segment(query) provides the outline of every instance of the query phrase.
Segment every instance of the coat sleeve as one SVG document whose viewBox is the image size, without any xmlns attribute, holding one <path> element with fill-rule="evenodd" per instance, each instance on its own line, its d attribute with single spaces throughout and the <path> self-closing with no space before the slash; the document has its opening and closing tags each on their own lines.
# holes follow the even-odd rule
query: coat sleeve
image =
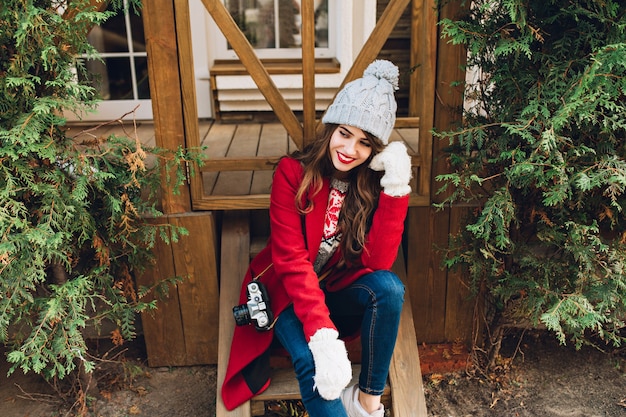
<svg viewBox="0 0 626 417">
<path fill-rule="evenodd" d="M 374 214 L 371 227 L 367 237 L 366 243 L 361 256 L 361 261 L 363 266 L 372 270 L 390 270 L 396 258 L 399 246 L 401 242 L 404 228 L 404 223 L 408 208 L 409 196 L 393 197 L 381 192 L 378 206 Z"/>
<path fill-rule="evenodd" d="M 307 341 L 320 328 L 336 328 L 330 318 L 330 314 L 325 302 L 325 296 L 320 288 L 317 276 L 313 268 L 313 262 L 310 258 L 301 216 L 296 207 L 295 202 L 296 193 L 302 179 L 303 170 L 299 162 L 288 158 L 283 158 L 275 171 L 270 198 L 270 214 L 272 259 L 277 277 L 281 282 L 286 292 L 293 303 L 295 313 L 302 323 Z"/>
</svg>

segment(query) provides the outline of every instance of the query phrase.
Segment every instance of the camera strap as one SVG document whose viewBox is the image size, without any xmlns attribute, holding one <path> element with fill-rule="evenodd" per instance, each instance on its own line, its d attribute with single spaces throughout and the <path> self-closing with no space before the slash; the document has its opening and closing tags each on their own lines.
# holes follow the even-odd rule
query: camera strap
<svg viewBox="0 0 626 417">
<path fill-rule="evenodd" d="M 252 278 L 252 281 L 256 281 L 260 279 L 273 265 L 273 263 L 270 263 L 265 269 L 258 274 Z M 334 268 L 334 267 L 325 271 L 320 275 L 318 277 L 318 281 L 320 282 L 324 280 L 326 278 L 333 272 Z"/>
<path fill-rule="evenodd" d="M 253 276 L 252 281 L 256 281 L 262 277 L 273 265 L 273 263 L 270 263 L 266 268 L 254 277 Z"/>
</svg>

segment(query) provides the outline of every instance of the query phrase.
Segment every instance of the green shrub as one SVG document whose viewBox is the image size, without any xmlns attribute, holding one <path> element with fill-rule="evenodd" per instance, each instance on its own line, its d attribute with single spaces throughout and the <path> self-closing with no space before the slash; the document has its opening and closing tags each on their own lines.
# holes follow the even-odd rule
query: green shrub
<svg viewBox="0 0 626 417">
<path fill-rule="evenodd" d="M 183 162 L 191 156 L 182 149 L 170 154 L 158 149 L 143 149 L 137 139 L 116 137 L 79 140 L 67 136 L 63 111 L 83 112 L 93 109 L 98 99 L 92 87 L 77 81 L 76 72 L 85 71 L 78 56 L 98 56 L 85 37 L 93 25 L 103 22 L 112 12 L 99 12 L 85 0 L 51 1 L 4 0 L 0 14 L 0 340 L 8 349 L 7 357 L 14 369 L 40 373 L 48 379 L 61 379 L 77 371 L 90 372 L 94 365 L 82 334 L 86 326 L 98 326 L 104 319 L 116 323 L 115 342 L 134 338 L 136 313 L 155 307 L 155 302 L 142 301 L 150 288 L 135 289 L 134 279 L 152 260 L 150 249 L 157 239 L 175 239 L 186 230 L 146 224 L 143 218 L 160 216 L 155 193 L 160 187 L 160 164 L 176 174 L 178 186 L 185 177 Z M 157 165 L 150 167 L 145 164 L 147 153 L 156 154 Z"/>
<path fill-rule="evenodd" d="M 491 336 L 501 335 L 501 327 L 514 326 L 547 327 L 564 344 L 571 340 L 578 348 L 585 342 L 600 341 L 618 346 L 623 343 L 626 314 L 626 195 L 626 4 L 616 0 L 478 0 L 473 2 L 466 16 L 442 21 L 442 33 L 454 43 L 465 45 L 468 52 L 468 68 L 475 70 L 466 85 L 466 103 L 462 127 L 437 134 L 450 143 L 447 156 L 451 169 L 450 173 L 437 178 L 444 183 L 445 203 L 464 203 L 475 207 L 446 262 L 448 266 L 462 266 L 467 269 L 474 292 L 489 303 L 487 318 Z"/>
</svg>

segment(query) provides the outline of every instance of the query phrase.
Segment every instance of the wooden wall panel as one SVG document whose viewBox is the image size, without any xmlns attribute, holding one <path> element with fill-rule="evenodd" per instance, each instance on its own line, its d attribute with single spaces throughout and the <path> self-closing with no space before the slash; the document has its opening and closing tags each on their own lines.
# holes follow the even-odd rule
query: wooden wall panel
<svg viewBox="0 0 626 417">
<path fill-rule="evenodd" d="M 180 313 L 180 303 L 177 290 L 170 287 L 167 297 L 163 299 L 158 299 L 153 292 L 148 300 L 157 299 L 157 310 L 144 312 L 141 316 L 149 366 L 176 366 L 185 364 L 185 345 L 182 320 Z M 160 280 L 176 276 L 174 261 L 171 248 L 168 244 L 158 240 L 153 251 L 156 263 L 137 278 L 137 285 L 151 287 Z M 167 218 L 153 219 L 153 222 L 167 221 Z"/>
<path fill-rule="evenodd" d="M 142 321 L 149 366 L 184 366 L 202 364 L 213 364 L 217 362 L 218 324 L 218 301 L 216 228 L 213 212 L 189 213 L 173 216 L 166 216 L 152 221 L 166 221 L 173 225 L 185 227 L 189 232 L 189 236 L 180 236 L 179 241 L 168 244 L 158 241 L 153 251 L 157 262 L 138 279 L 138 285 L 150 286 L 162 280 L 176 276 L 183 277 L 183 281 L 170 289 L 167 297 L 158 301 L 158 307 L 156 311 L 142 313 Z"/>
<path fill-rule="evenodd" d="M 412 296 L 412 303 L 417 339 L 419 343 L 439 343 L 445 341 L 445 336 L 446 272 L 440 268 L 440 255 L 435 249 L 441 242 L 442 233 L 447 232 L 447 220 L 448 214 L 444 212 L 437 212 L 429 207 L 417 207 L 409 209 L 408 222 L 408 249 L 411 254 L 407 258 L 407 270 L 410 289 Z"/>
<path fill-rule="evenodd" d="M 181 77 L 179 69 L 178 50 L 174 4 L 172 0 L 152 0 L 143 3 L 142 12 L 148 62 L 148 68 L 155 129 L 155 141 L 157 146 L 166 149 L 175 150 L 180 146 L 186 146 L 181 88 Z M 164 181 L 162 187 L 162 195 L 163 209 L 166 214 L 189 212 L 191 208 L 190 192 L 188 187 L 181 187 L 178 194 L 174 194 L 172 186 Z"/>
<path fill-rule="evenodd" d="M 459 339 L 469 341 L 471 336 L 471 325 L 473 302 L 468 299 L 468 290 L 461 272 L 450 271 L 443 268 L 442 261 L 449 244 L 450 233 L 456 233 L 462 226 L 463 209 L 454 207 L 441 210 L 429 207 L 411 209 L 409 216 L 409 245 L 408 268 L 414 301 L 413 305 L 414 319 L 418 341 L 429 343 L 451 342 Z M 435 181 L 436 176 L 450 171 L 443 150 L 446 144 L 430 135 L 431 126 L 440 131 L 451 129 L 462 117 L 463 89 L 453 84 L 464 79 L 465 50 L 461 47 L 448 44 L 446 39 L 437 39 L 436 14 L 433 0 L 413 0 L 414 35 L 411 55 L 416 57 L 413 64 L 417 66 L 411 86 L 411 107 L 421 119 L 420 140 L 422 144 L 428 143 L 432 153 L 429 158 L 432 162 L 428 184 L 422 184 L 423 189 L 429 190 L 432 202 L 442 201 L 445 196 L 435 194 L 441 184 Z M 462 12 L 461 2 L 445 2 L 440 7 L 440 17 L 453 17 Z"/>
<path fill-rule="evenodd" d="M 445 339 L 450 342 L 458 340 L 469 342 L 472 336 L 473 316 L 473 311 L 475 302 L 471 297 L 466 275 L 462 269 L 448 271 L 447 281 L 446 302 Z M 449 209 L 450 213 L 450 236 L 459 232 L 463 223 L 463 219 L 467 212 L 466 208 L 453 207 Z"/>
<path fill-rule="evenodd" d="M 219 299 L 217 269 L 217 252 L 215 246 L 217 239 L 214 216 L 212 212 L 200 212 L 171 218 L 171 224 L 184 227 L 190 232 L 189 236 L 182 236 L 179 241 L 171 246 L 177 275 L 188 277 L 177 287 L 185 343 L 186 365 L 217 363 L 218 311 L 218 303 Z"/>
</svg>

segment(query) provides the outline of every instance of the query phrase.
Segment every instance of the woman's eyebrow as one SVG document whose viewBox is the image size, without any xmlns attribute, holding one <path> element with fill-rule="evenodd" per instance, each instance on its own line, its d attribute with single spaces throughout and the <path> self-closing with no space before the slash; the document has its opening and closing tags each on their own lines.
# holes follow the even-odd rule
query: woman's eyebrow
<svg viewBox="0 0 626 417">
<path fill-rule="evenodd" d="M 345 131 L 351 134 L 352 135 L 354 135 L 354 133 L 347 127 L 343 125 L 338 126 L 344 131 Z"/>
</svg>

